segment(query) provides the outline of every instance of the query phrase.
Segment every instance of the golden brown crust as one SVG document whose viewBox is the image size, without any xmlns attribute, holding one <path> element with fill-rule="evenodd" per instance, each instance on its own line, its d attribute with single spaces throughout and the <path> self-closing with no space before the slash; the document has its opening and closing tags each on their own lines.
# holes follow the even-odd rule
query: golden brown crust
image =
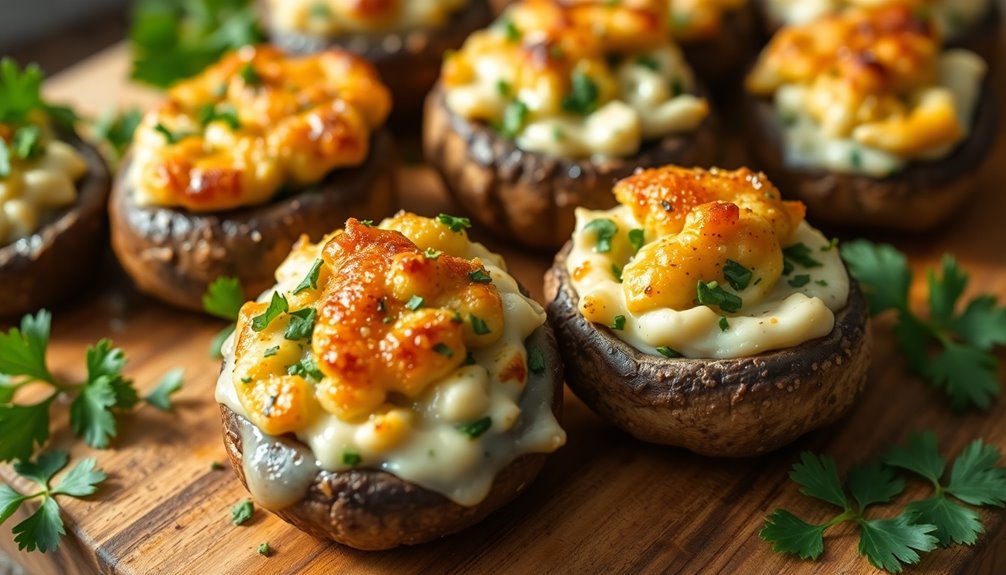
<svg viewBox="0 0 1006 575">
<path fill-rule="evenodd" d="M 960 205 L 971 196 L 982 169 L 989 157 L 996 135 L 997 115 L 993 85 L 986 77 L 970 134 L 949 156 L 936 161 L 913 161 L 903 169 L 883 179 L 851 174 L 833 173 L 817 168 L 793 168 L 784 162 L 782 139 L 778 116 L 771 102 L 748 95 L 744 97 L 745 136 L 751 153 L 759 169 L 763 170 L 788 198 L 804 201 L 810 220 L 853 227 L 872 227 L 917 232 L 931 229 L 948 220 Z"/>
<path fill-rule="evenodd" d="M 53 303 L 74 291 L 79 292 L 89 278 L 93 277 L 97 253 L 104 244 L 106 227 L 106 207 L 110 185 L 110 178 L 107 166 L 97 150 L 84 142 L 75 134 L 61 134 L 61 138 L 73 147 L 84 159 L 88 168 L 86 175 L 77 183 L 78 196 L 74 204 L 61 212 L 54 221 L 44 226 L 30 237 L 0 247 L 0 317 L 23 314 Z"/>
<path fill-rule="evenodd" d="M 383 80 L 393 95 L 392 122 L 414 124 L 422 110 L 423 99 L 437 80 L 444 53 L 459 48 L 470 33 L 490 25 L 493 17 L 488 0 L 470 0 L 464 9 L 453 15 L 449 22 L 441 28 L 382 34 L 351 34 L 329 39 L 324 39 L 278 30 L 271 26 L 267 2 L 258 2 L 271 42 L 289 52 L 296 53 L 316 52 L 327 47 L 338 47 L 359 54 L 374 64 Z"/>
<path fill-rule="evenodd" d="M 273 273 L 289 252 L 292 245 L 303 233 L 316 241 L 352 216 L 377 220 L 392 213 L 396 199 L 394 168 L 396 161 L 393 143 L 387 129 L 380 129 L 372 137 L 369 155 L 363 164 L 355 168 L 335 170 L 319 183 L 305 188 L 261 206 L 217 213 L 195 214 L 179 209 L 137 206 L 127 182 L 128 158 L 124 161 L 114 186 L 110 207 L 113 248 L 120 262 L 142 291 L 179 307 L 202 311 L 201 297 L 210 283 L 219 276 L 238 277 L 241 281 L 249 300 L 275 283 Z"/>
<path fill-rule="evenodd" d="M 522 150 L 487 125 L 470 121 L 453 113 L 447 108 L 442 88 L 438 84 L 427 98 L 423 138 L 424 155 L 442 177 L 448 190 L 473 218 L 496 235 L 536 249 L 556 249 L 567 240 L 574 228 L 574 209 L 581 206 L 593 209 L 610 208 L 616 204 L 610 190 L 615 181 L 631 175 L 637 167 L 650 167 L 671 164 L 709 166 L 715 163 L 717 138 L 714 117 L 710 116 L 691 134 L 669 136 L 645 144 L 638 154 L 630 158 L 615 158 L 599 162 L 583 159 L 559 158 Z"/>
<path fill-rule="evenodd" d="M 279 517 L 315 537 L 332 540 L 358 549 L 375 550 L 417 544 L 448 535 L 480 521 L 523 491 L 536 476 L 547 458 L 547 454 L 527 454 L 513 461 L 498 474 L 487 497 L 477 505 L 468 507 L 457 504 L 438 494 L 380 470 L 356 469 L 344 472 L 319 471 L 303 499 L 291 506 L 275 512 Z M 546 325 L 538 329 L 528 340 L 543 350 L 548 371 L 542 382 L 554 386 L 552 409 L 556 416 L 560 416 L 562 401 L 562 365 L 551 329 Z M 225 447 L 239 479 L 247 486 L 243 462 L 241 427 L 250 424 L 246 419 L 221 404 Z M 274 443 L 273 449 L 288 450 L 304 447 L 297 440 L 284 436 Z"/>
<path fill-rule="evenodd" d="M 788 349 L 745 358 L 718 360 L 670 359 L 644 354 L 614 336 L 608 329 L 587 322 L 577 309 L 578 299 L 564 265 L 571 247 L 569 243 L 557 256 L 545 279 L 545 295 L 550 301 L 547 310 L 566 364 L 566 382 L 579 398 L 601 416 L 639 439 L 663 444 L 681 446 L 704 455 L 730 457 L 754 456 L 780 447 L 807 432 L 835 421 L 849 409 L 865 384 L 870 359 L 871 339 L 867 306 L 859 286 L 853 281 L 847 306 L 837 313 L 835 327 L 829 335 Z"/>
</svg>

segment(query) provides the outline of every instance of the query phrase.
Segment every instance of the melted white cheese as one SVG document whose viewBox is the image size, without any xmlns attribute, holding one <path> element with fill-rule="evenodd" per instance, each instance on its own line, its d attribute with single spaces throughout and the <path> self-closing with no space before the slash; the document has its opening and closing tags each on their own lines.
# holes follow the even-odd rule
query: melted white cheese
<svg viewBox="0 0 1006 575">
<path fill-rule="evenodd" d="M 356 453 L 363 459 L 359 467 L 385 470 L 403 479 L 439 493 L 459 504 L 473 506 L 485 498 L 497 473 L 522 454 L 552 452 L 565 443 L 565 435 L 551 411 L 553 388 L 544 375 L 528 370 L 528 381 L 522 387 L 511 380 L 503 381 L 501 374 L 516 354 L 526 362 L 525 341 L 528 347 L 543 348 L 543 337 L 531 335 L 545 323 L 545 313 L 539 304 L 521 294 L 515 280 L 506 271 L 500 258 L 477 243 L 470 242 L 465 253 L 450 255 L 481 260 L 501 295 L 504 312 L 504 332 L 496 344 L 472 350 L 476 364 L 463 366 L 429 387 L 411 406 L 398 407 L 360 421 L 345 421 L 324 411 L 295 435 L 312 450 L 317 467 L 335 472 L 353 467 L 342 460 L 346 452 Z M 293 496 L 303 483 L 295 477 L 280 475 L 272 480 L 261 477 L 270 471 L 246 464 L 246 472 L 255 476 L 247 482 L 253 495 L 264 507 L 279 508 L 298 500 L 303 493 Z M 234 387 L 243 384 L 234 377 L 233 342 L 227 341 L 224 350 L 227 360 L 216 385 L 216 399 L 239 414 L 246 415 Z M 305 275 L 313 260 L 306 258 L 278 269 L 279 291 L 291 291 Z M 374 427 L 390 423 L 408 427 L 404 441 L 390 443 Z M 490 429 L 475 439 L 461 432 L 457 427 L 490 417 Z M 260 347 L 283 345 L 282 330 L 276 330 L 274 340 L 262 340 Z M 272 289 L 259 299 L 271 298 Z M 290 349 L 299 356 L 300 350 Z"/>
<path fill-rule="evenodd" d="M 775 94 L 775 105 L 783 136 L 784 160 L 787 165 L 795 167 L 819 167 L 835 172 L 863 174 L 874 177 L 884 177 L 902 168 L 914 158 L 906 158 L 857 142 L 853 137 L 838 137 L 827 135 L 806 110 L 807 88 L 802 85 L 792 84 L 780 87 Z M 979 56 L 964 50 L 949 50 L 939 57 L 939 83 L 918 97 L 951 97 L 959 124 L 965 129 L 965 139 L 974 120 L 973 116 L 981 95 L 981 85 L 988 67 Z M 919 155 L 919 159 L 934 160 L 947 156 L 956 145 L 948 145 L 930 149 Z"/>
<path fill-rule="evenodd" d="M 763 0 L 771 21 L 784 25 L 805 23 L 838 11 L 846 6 L 876 6 L 890 3 L 890 0 Z M 932 16 L 937 28 L 946 39 L 957 39 L 962 32 L 987 13 L 990 0 L 936 0 L 931 3 Z"/>
<path fill-rule="evenodd" d="M 644 141 L 674 134 L 691 132 L 699 126 L 708 114 L 708 103 L 694 94 L 694 78 L 676 46 L 667 45 L 645 55 L 626 57 L 614 70 L 620 97 L 605 103 L 592 113 L 584 116 L 561 112 L 556 104 L 563 99 L 554 83 L 541 81 L 532 88 L 521 89 L 514 97 L 527 106 L 529 119 L 517 134 L 516 143 L 519 148 L 561 157 L 616 157 L 636 154 Z M 500 85 L 512 85 L 517 72 L 501 55 L 489 51 L 481 54 L 475 61 L 472 83 L 447 88 L 446 103 L 451 111 L 463 117 L 501 117 L 511 98 L 500 90 Z"/>
<path fill-rule="evenodd" d="M 445 24 L 451 15 L 467 5 L 468 0 L 411 0 L 387 4 L 387 14 L 364 19 L 359 12 L 365 11 L 370 4 L 343 0 L 267 0 L 273 24 L 277 29 L 319 36 L 332 36 L 354 32 L 397 31 L 439 27 Z"/>
<path fill-rule="evenodd" d="M 626 317 L 624 329 L 611 331 L 618 337 L 642 352 L 658 356 L 657 347 L 666 346 L 690 358 L 737 358 L 795 346 L 830 333 L 834 325 L 834 313 L 845 306 L 849 291 L 848 277 L 837 249 L 821 250 L 829 245 L 822 234 L 804 222 L 798 227 L 792 242 L 806 244 L 821 267 L 806 269 L 798 265 L 789 276 L 784 276 L 760 303 L 743 307 L 737 314 L 727 314 L 729 326 L 725 331 L 718 325 L 723 315 L 703 304 L 686 310 L 660 309 L 634 315 L 628 309 L 623 287 L 610 272 L 612 264 L 621 265 L 625 262 L 615 262 L 611 255 L 624 252 L 619 245 L 629 246 L 628 231 L 642 227 L 625 205 L 605 211 L 593 211 L 578 207 L 572 250 L 565 265 L 582 303 L 585 296 L 590 296 L 605 324 L 610 326 L 618 315 Z M 601 218 L 608 218 L 615 222 L 618 229 L 612 248 L 608 253 L 595 253 L 596 238 L 593 233 L 581 231 L 589 222 Z M 791 287 L 787 280 L 801 274 L 810 275 L 810 281 L 801 287 Z M 588 272 L 574 274 L 581 266 Z"/>
<path fill-rule="evenodd" d="M 24 160 L 12 158 L 11 172 L 0 180 L 0 246 L 34 234 L 44 223 L 44 219 L 56 210 L 73 204 L 77 197 L 76 183 L 87 171 L 87 164 L 72 146 L 60 141 L 49 141 L 40 157 Z"/>
</svg>

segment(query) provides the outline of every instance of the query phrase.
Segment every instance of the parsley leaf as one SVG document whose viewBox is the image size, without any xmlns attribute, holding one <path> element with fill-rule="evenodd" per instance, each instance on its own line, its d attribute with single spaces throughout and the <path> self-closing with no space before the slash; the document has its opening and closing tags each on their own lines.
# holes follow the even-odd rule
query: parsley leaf
<svg viewBox="0 0 1006 575">
<path fill-rule="evenodd" d="M 643 229 L 633 229 L 628 231 L 628 237 L 630 244 L 633 248 L 634 252 L 638 252 L 645 243 L 645 235 Z"/>
<path fill-rule="evenodd" d="M 132 140 L 136 129 L 142 121 L 143 113 L 139 108 L 134 107 L 124 111 L 118 112 L 110 110 L 101 116 L 95 123 L 93 127 L 95 138 L 106 143 L 108 148 L 112 152 L 111 156 L 113 160 L 121 159 Z"/>
<path fill-rule="evenodd" d="M 469 218 L 461 217 L 457 217 L 442 213 L 440 213 L 436 218 L 438 222 L 448 227 L 453 232 L 459 232 L 465 229 L 471 228 L 471 223 Z"/>
<path fill-rule="evenodd" d="M 265 40 L 263 33 L 258 25 L 253 3 L 243 0 L 199 0 L 191 2 L 177 2 L 161 0 L 141 0 L 135 7 L 130 35 L 133 55 L 132 78 L 159 87 L 166 87 L 178 80 L 196 74 L 215 61 L 226 52 Z"/>
<path fill-rule="evenodd" d="M 600 91 L 598 86 L 590 76 L 579 70 L 574 70 L 570 78 L 570 91 L 563 99 L 560 105 L 564 111 L 579 115 L 586 116 L 596 111 L 599 105 Z"/>
<path fill-rule="evenodd" d="M 773 511 L 765 520 L 765 524 L 758 536 L 763 540 L 772 543 L 773 551 L 796 555 L 803 559 L 809 559 L 816 560 L 824 551 L 823 534 L 828 524 L 814 525 L 807 523 L 790 512 L 780 508 Z"/>
<path fill-rule="evenodd" d="M 485 433 L 491 427 L 492 423 L 491 417 L 487 416 L 478 420 L 456 426 L 457 430 L 466 435 L 471 439 L 476 439 Z"/>
<path fill-rule="evenodd" d="M 962 544 L 971 545 L 975 543 L 979 534 L 983 532 L 978 514 L 972 510 L 957 504 L 942 496 L 936 496 L 930 498 L 909 503 L 906 507 L 906 512 L 913 522 L 930 524 L 936 527 L 933 534 L 944 547 L 954 544 Z"/>
<path fill-rule="evenodd" d="M 317 314 L 316 309 L 308 307 L 294 312 L 290 312 L 290 321 L 287 328 L 284 333 L 284 337 L 289 340 L 310 339 L 312 336 Z"/>
<path fill-rule="evenodd" d="M 926 433 L 914 433 L 910 435 L 907 445 L 892 447 L 883 458 L 884 462 L 888 465 L 908 470 L 921 476 L 936 484 L 944 473 L 945 461 L 938 450 L 935 434 L 928 432 Z"/>
<path fill-rule="evenodd" d="M 794 465 L 789 475 L 790 479 L 801 486 L 801 493 L 833 504 L 839 507 L 848 507 L 848 501 L 842 487 L 835 462 L 832 458 L 825 456 L 819 457 L 805 450 L 800 457 L 800 461 Z"/>
<path fill-rule="evenodd" d="M 55 451 L 39 455 L 35 462 L 22 461 L 13 466 L 17 473 L 39 485 L 42 490 L 23 496 L 7 485 L 0 486 L 0 523 L 5 522 L 24 501 L 41 497 L 42 501 L 37 511 L 13 527 L 14 540 L 18 545 L 19 550 L 48 552 L 57 550 L 62 536 L 65 531 L 58 504 L 55 499 L 56 495 L 79 497 L 91 495 L 96 491 L 97 485 L 106 479 L 106 475 L 97 468 L 94 458 L 86 458 L 75 465 L 55 488 L 50 488 L 49 483 L 53 475 L 66 466 L 69 458 L 65 451 Z"/>
<path fill-rule="evenodd" d="M 727 282 L 734 290 L 739 291 L 746 289 L 751 281 L 753 274 L 752 270 L 733 260 L 727 259 L 723 267 L 723 273 Z"/>
<path fill-rule="evenodd" d="M 254 505 L 251 499 L 245 499 L 231 507 L 231 520 L 234 525 L 241 525 L 251 519 L 254 513 Z"/>
<path fill-rule="evenodd" d="M 52 400 L 58 395 L 54 393 L 47 399 L 35 404 L 28 405 L 5 404 L 0 406 L 0 457 L 0 461 L 23 460 L 29 459 L 37 446 L 43 445 L 49 437 L 49 408 Z"/>
<path fill-rule="evenodd" d="M 505 138 L 511 139 L 517 136 L 523 128 L 529 114 L 529 109 L 526 104 L 519 100 L 513 100 L 504 109 L 502 119 L 500 126 L 500 134 Z"/>
<path fill-rule="evenodd" d="M 527 348 L 527 360 L 528 368 L 532 373 L 539 374 L 543 373 L 546 368 L 546 363 L 544 355 L 540 348 L 536 346 Z"/>
<path fill-rule="evenodd" d="M 162 411 L 169 411 L 171 408 L 171 396 L 181 388 L 184 380 L 184 368 L 179 367 L 168 371 L 162 378 L 155 389 L 143 399 L 149 404 Z"/>
<path fill-rule="evenodd" d="M 492 282 L 492 278 L 485 270 L 481 269 L 474 270 L 476 271 L 469 272 L 468 276 L 470 280 L 476 283 L 488 284 Z"/>
<path fill-rule="evenodd" d="M 719 307 L 723 312 L 732 313 L 739 311 L 743 305 L 743 300 L 738 296 L 724 290 L 716 281 L 707 282 L 697 281 L 697 299 L 699 304 L 703 305 Z"/>
<path fill-rule="evenodd" d="M 289 308 L 286 298 L 277 291 L 273 291 L 271 298 L 270 303 L 264 313 L 252 318 L 252 329 L 257 332 L 263 331 L 276 318 L 280 315 L 287 312 Z"/>
<path fill-rule="evenodd" d="M 305 379 L 309 379 L 318 382 L 324 379 L 324 375 L 311 357 L 305 357 L 298 363 L 290 365 L 287 370 L 288 375 L 299 376 Z"/>
<path fill-rule="evenodd" d="M 927 552 L 936 547 L 937 539 L 929 534 L 937 528 L 929 524 L 910 524 L 908 513 L 903 513 L 894 518 L 889 519 L 867 520 L 859 522 L 860 536 L 859 551 L 875 566 L 893 573 L 898 573 L 902 571 L 901 563 L 914 564 L 921 560 L 918 551 Z"/>
<path fill-rule="evenodd" d="M 1006 505 L 1006 469 L 996 466 L 1000 459 L 1000 454 L 997 449 L 979 440 L 975 440 L 967 446 L 955 461 L 951 471 L 950 481 L 946 488 L 947 492 L 967 503 L 980 506 L 989 505 L 1000 507 Z"/>
<path fill-rule="evenodd" d="M 21 321 L 20 328 L 11 328 L 6 334 L 0 333 L 0 372 L 9 376 L 24 376 L 33 380 L 54 383 L 54 379 L 46 365 L 45 354 L 50 334 L 51 316 L 49 311 L 42 309 L 35 316 L 25 315 Z"/>
<path fill-rule="evenodd" d="M 240 280 L 235 277 L 221 277 L 215 279 L 209 286 L 206 293 L 202 297 L 203 308 L 208 313 L 225 320 L 236 321 L 242 306 L 245 302 L 244 292 Z"/>
<path fill-rule="evenodd" d="M 317 257 L 312 265 L 304 279 L 297 285 L 293 291 L 293 294 L 297 294 L 308 289 L 317 290 L 317 284 L 321 267 L 323 260 Z"/>
<path fill-rule="evenodd" d="M 259 545 L 257 549 L 258 553 L 266 557 L 271 556 L 272 550 L 268 542 L 264 542 Z"/>
<path fill-rule="evenodd" d="M 971 300 L 960 315 L 956 313 L 959 301 L 967 286 L 968 277 L 950 256 L 944 256 L 939 275 L 931 271 L 927 274 L 929 313 L 928 321 L 917 315 L 909 308 L 908 291 L 912 277 L 905 256 L 889 245 L 875 245 L 863 239 L 843 245 L 841 252 L 849 267 L 850 273 L 862 284 L 873 314 L 891 309 L 896 310 L 898 321 L 894 331 L 899 347 L 911 369 L 931 384 L 947 392 L 952 407 L 959 409 L 970 407 L 987 408 L 1000 392 L 1000 385 L 996 376 L 998 361 L 992 352 L 994 347 L 1006 343 L 1006 308 L 999 306 L 993 296 L 981 295 Z"/>
<path fill-rule="evenodd" d="M 116 397 L 110 379 L 106 376 L 102 376 L 97 379 L 89 382 L 82 388 L 80 393 L 73 401 L 70 408 L 70 422 L 75 435 L 82 438 L 87 445 L 97 448 L 102 449 L 108 446 L 110 438 L 116 435 L 116 427 L 115 420 L 110 411 L 111 407 L 115 405 Z"/>
<path fill-rule="evenodd" d="M 612 246 L 611 242 L 618 230 L 617 226 L 614 221 L 606 218 L 598 218 L 587 223 L 583 228 L 583 232 L 593 232 L 596 236 L 596 243 L 593 250 L 598 253 L 606 253 L 610 251 Z"/>
<path fill-rule="evenodd" d="M 15 125 L 30 123 L 34 112 L 40 111 L 57 124 L 66 127 L 72 126 L 77 120 L 76 114 L 69 107 L 54 105 L 44 100 L 41 95 L 42 71 L 36 64 L 27 65 L 22 71 L 12 58 L 4 57 L 0 62 L 0 123 Z"/>
<path fill-rule="evenodd" d="M 824 264 L 812 257 L 812 250 L 805 244 L 801 243 L 797 243 L 782 249 L 785 262 L 790 262 L 790 265 L 795 264 L 805 268 L 813 268 L 820 267 Z"/>
<path fill-rule="evenodd" d="M 477 335 L 483 335 L 491 333 L 491 331 L 487 325 L 484 320 L 470 313 L 469 318 L 473 331 Z"/>
<path fill-rule="evenodd" d="M 905 481 L 897 476 L 895 471 L 891 467 L 885 466 L 880 460 L 866 465 L 856 467 L 850 470 L 847 481 L 850 492 L 862 510 L 871 505 L 881 503 L 888 503 L 905 489 Z"/>
</svg>

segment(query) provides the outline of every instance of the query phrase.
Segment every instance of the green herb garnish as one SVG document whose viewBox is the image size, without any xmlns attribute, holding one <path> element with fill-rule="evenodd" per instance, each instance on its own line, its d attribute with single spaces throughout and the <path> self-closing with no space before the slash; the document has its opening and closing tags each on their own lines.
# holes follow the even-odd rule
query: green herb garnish
<svg viewBox="0 0 1006 575">
<path fill-rule="evenodd" d="M 290 313 L 290 321 L 284 333 L 284 338 L 288 340 L 294 341 L 302 339 L 310 339 L 312 335 L 317 315 L 316 308 L 307 307 Z"/>
<path fill-rule="evenodd" d="M 360 454 L 354 451 L 349 450 L 345 450 L 342 454 L 342 463 L 345 465 L 354 466 L 354 467 L 362 463 L 362 458 Z"/>
<path fill-rule="evenodd" d="M 491 417 L 488 416 L 469 423 L 458 425 L 456 429 L 467 436 L 471 439 L 476 439 L 485 433 L 491 426 L 492 422 Z"/>
<path fill-rule="evenodd" d="M 242 525 L 252 518 L 254 511 L 254 505 L 251 499 L 244 499 L 232 507 L 230 511 L 231 516 L 231 520 L 234 525 Z"/>
<path fill-rule="evenodd" d="M 599 103 L 600 91 L 596 83 L 585 73 L 579 70 L 575 70 L 571 75 L 570 92 L 565 96 L 561 102 L 561 106 L 563 110 L 574 114 L 586 116 L 594 112 L 598 107 Z"/>
<path fill-rule="evenodd" d="M 423 307 L 425 301 L 423 297 L 413 294 L 404 306 L 411 311 L 415 311 Z"/>
<path fill-rule="evenodd" d="M 453 356 L 454 354 L 453 350 L 447 345 L 441 342 L 438 342 L 433 346 L 433 350 L 437 353 L 445 357 L 449 358 Z"/>
<path fill-rule="evenodd" d="M 604 218 L 600 218 L 591 221 L 583 227 L 583 232 L 593 232 L 596 236 L 596 243 L 593 249 L 598 253 L 608 253 L 611 249 L 611 243 L 618 230 L 617 226 L 614 221 Z"/>
<path fill-rule="evenodd" d="M 683 357 L 683 354 L 667 346 L 658 346 L 655 348 L 658 353 L 667 358 L 678 358 Z"/>
<path fill-rule="evenodd" d="M 324 378 L 324 374 L 318 369 L 312 357 L 305 357 L 300 362 L 288 366 L 287 371 L 288 375 L 295 376 L 299 376 L 305 379 L 309 379 L 318 382 Z"/>
<path fill-rule="evenodd" d="M 806 285 L 810 282 L 810 275 L 806 274 L 800 274 L 794 276 L 787 282 L 789 286 L 796 288 L 802 287 Z"/>
<path fill-rule="evenodd" d="M 469 314 L 469 319 L 472 326 L 473 330 L 476 335 L 483 335 L 491 333 L 491 332 L 486 323 L 480 318 L 474 315 Z"/>
<path fill-rule="evenodd" d="M 637 65 L 655 72 L 659 71 L 660 67 L 659 61 L 655 57 L 651 55 L 641 55 L 636 57 L 635 62 Z"/>
<path fill-rule="evenodd" d="M 626 324 L 626 319 L 624 315 L 617 315 L 613 318 L 613 322 L 611 326 L 612 330 L 624 330 L 625 322 Z"/>
<path fill-rule="evenodd" d="M 634 252 L 638 252 L 645 243 L 645 237 L 643 229 L 633 229 L 628 231 L 628 237 L 630 244 L 633 248 Z"/>
<path fill-rule="evenodd" d="M 476 269 L 478 270 L 473 271 L 468 274 L 469 279 L 474 282 L 478 283 L 487 284 L 492 282 L 492 278 L 486 271 L 481 269 Z"/>
<path fill-rule="evenodd" d="M 278 291 L 274 291 L 271 297 L 270 303 L 265 312 L 252 318 L 252 329 L 257 332 L 263 331 L 275 318 L 284 313 L 288 312 L 288 302 L 285 297 Z"/>
<path fill-rule="evenodd" d="M 500 126 L 500 132 L 503 137 L 512 139 L 522 131 L 529 114 L 529 110 L 526 104 L 519 100 L 514 100 L 507 105 L 503 112 L 502 122 Z"/>
<path fill-rule="evenodd" d="M 729 313 L 734 313 L 740 310 L 743 304 L 742 299 L 738 296 L 724 290 L 716 281 L 708 282 L 702 282 L 701 280 L 697 282 L 697 295 L 698 303 L 702 305 L 713 306 L 719 307 L 723 311 Z"/>
<path fill-rule="evenodd" d="M 720 317 L 718 324 L 719 327 L 722 332 L 727 332 L 730 326 L 727 317 Z"/>
<path fill-rule="evenodd" d="M 317 284 L 323 260 L 319 258 L 316 258 L 304 279 L 294 288 L 293 293 L 295 295 L 309 289 L 317 289 Z"/>
<path fill-rule="evenodd" d="M 546 364 L 544 355 L 540 348 L 536 346 L 527 347 L 527 362 L 529 370 L 533 373 L 540 374 L 544 372 L 546 368 Z"/>
<path fill-rule="evenodd" d="M 471 223 L 469 218 L 463 217 L 457 217 L 442 213 L 440 213 L 436 218 L 438 222 L 448 227 L 453 232 L 459 232 L 465 229 L 471 228 Z"/>
<path fill-rule="evenodd" d="M 723 267 L 724 276 L 728 283 L 734 290 L 739 291 L 746 289 L 751 281 L 753 274 L 752 270 L 733 260 L 727 259 Z"/>
</svg>

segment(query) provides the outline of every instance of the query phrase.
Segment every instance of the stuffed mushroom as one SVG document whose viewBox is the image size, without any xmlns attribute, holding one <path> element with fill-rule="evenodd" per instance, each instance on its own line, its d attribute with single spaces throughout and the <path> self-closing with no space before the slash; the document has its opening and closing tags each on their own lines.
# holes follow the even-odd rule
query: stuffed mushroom
<svg viewBox="0 0 1006 575">
<path fill-rule="evenodd" d="M 79 292 L 94 268 L 96 256 L 104 243 L 106 221 L 105 208 L 108 199 L 110 180 L 106 165 L 96 149 L 82 141 L 69 127 L 56 125 L 53 121 L 54 108 L 39 98 L 41 71 L 34 65 L 20 71 L 12 60 L 4 59 L 0 64 L 0 93 L 6 94 L 6 101 L 0 101 L 0 316 L 20 315 L 56 302 L 70 292 Z"/>
<path fill-rule="evenodd" d="M 759 32 L 754 10 L 749 0 L 668 0 L 670 13 L 669 17 L 672 36 L 680 45 L 687 60 L 696 73 L 707 85 L 721 86 L 737 78 L 748 64 L 752 50 L 757 48 Z"/>
<path fill-rule="evenodd" d="M 643 171 L 616 184 L 614 192 L 621 205 L 607 211 L 578 210 L 576 231 L 545 277 L 549 315 L 566 365 L 566 383 L 592 410 L 642 440 L 683 447 L 711 456 L 750 456 L 770 451 L 838 418 L 849 409 L 865 384 L 870 355 L 867 305 L 857 285 L 851 281 L 834 244 L 805 222 L 802 203 L 782 201 L 780 193 L 764 175 L 745 169 L 730 171 L 667 167 Z"/>
<path fill-rule="evenodd" d="M 333 47 L 351 51 L 371 61 L 395 97 L 394 116 L 415 125 L 422 108 L 423 99 L 437 79 L 439 68 L 445 53 L 458 48 L 469 34 L 487 25 L 493 19 L 489 0 L 437 0 L 421 2 L 348 2 L 344 0 L 260 0 L 259 4 L 270 40 L 287 51 L 298 53 L 314 52 Z"/>
<path fill-rule="evenodd" d="M 118 175 L 111 199 L 112 243 L 119 260 L 141 290 L 177 306 L 198 310 L 207 287 L 218 276 L 238 277 L 251 297 L 271 286 L 273 271 L 302 233 L 317 239 L 351 215 L 375 219 L 391 214 L 395 204 L 393 143 L 382 125 L 390 109 L 390 95 L 368 63 L 346 52 L 330 51 L 303 57 L 288 57 L 271 47 L 250 47 L 227 56 L 195 78 L 177 84 L 170 90 L 167 102 L 147 114 L 136 131 L 133 144 Z"/>
<path fill-rule="evenodd" d="M 576 206 L 610 207 L 610 186 L 616 179 L 629 175 L 637 168 L 676 162 L 707 165 L 715 160 L 716 140 L 709 104 L 678 49 L 669 39 L 666 4 L 658 1 L 615 3 L 600 0 L 564 3 L 551 0 L 525 0 L 510 5 L 492 27 L 472 35 L 461 49 L 445 60 L 440 82 L 427 99 L 423 141 L 426 157 L 441 174 L 449 191 L 476 220 L 499 236 L 533 248 L 552 249 L 561 246 L 573 228 L 573 211 Z"/>
<path fill-rule="evenodd" d="M 949 217 L 970 194 L 995 139 L 995 110 L 985 62 L 973 53 L 959 49 L 941 49 L 937 34 L 927 20 L 904 4 L 852 9 L 805 24 L 784 28 L 770 42 L 747 77 L 746 133 L 754 158 L 785 193 L 805 202 L 811 215 L 824 222 L 915 231 L 929 229 Z"/>
<path fill-rule="evenodd" d="M 537 474 L 547 454 L 562 446 L 566 436 L 556 420 L 562 401 L 561 364 L 543 309 L 526 295 L 507 272 L 502 259 L 466 237 L 467 219 L 442 215 L 435 220 L 401 212 L 375 226 L 354 219 L 316 245 L 302 240 L 276 272 L 277 285 L 257 301 L 243 305 L 233 337 L 224 345 L 225 359 L 215 394 L 221 406 L 226 446 L 235 469 L 257 502 L 306 532 L 361 549 L 381 549 L 433 540 L 477 522 L 522 491 Z"/>
</svg>

